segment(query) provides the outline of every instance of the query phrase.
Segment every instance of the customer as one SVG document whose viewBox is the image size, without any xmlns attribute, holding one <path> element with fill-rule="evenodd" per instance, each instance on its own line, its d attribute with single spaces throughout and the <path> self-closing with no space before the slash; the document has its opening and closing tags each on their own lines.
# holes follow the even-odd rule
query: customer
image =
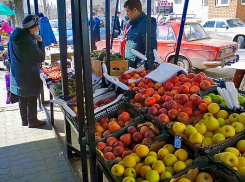
<svg viewBox="0 0 245 182">
<path fill-rule="evenodd" d="M 57 44 L 57 42 L 54 35 L 53 31 L 48 18 L 46 17 L 44 17 L 43 13 L 39 13 L 38 15 L 40 19 L 40 36 L 42 37 L 42 41 L 46 47 L 47 46 L 48 46 L 52 44 L 52 43 Z"/>
<path fill-rule="evenodd" d="M 125 15 L 124 20 L 122 20 L 121 24 L 121 28 L 124 32 L 125 31 L 127 24 L 128 26 L 129 21 L 129 17 L 127 15 L 126 17 Z"/>
<path fill-rule="evenodd" d="M 92 35 L 94 43 L 94 46 L 97 41 L 100 41 L 100 20 L 93 11 L 92 16 L 93 14 L 93 26 L 91 32 L 92 30 Z"/>
<path fill-rule="evenodd" d="M 117 36 L 121 34 L 120 20 L 119 20 L 121 12 L 117 12 L 117 15 L 115 19 L 113 15 L 112 19 L 112 23 L 111 30 L 112 30 L 114 25 L 114 21 L 115 21 L 114 34 L 114 38 L 119 37 Z"/>
<path fill-rule="evenodd" d="M 40 89 L 41 84 L 39 74 L 39 63 L 43 62 L 45 58 L 45 48 L 40 35 L 37 35 L 39 31 L 39 20 L 38 16 L 34 15 L 28 15 L 22 22 L 22 28 L 16 28 L 13 32 L 10 37 L 9 45 L 10 63 L 10 91 L 15 95 L 19 96 L 19 104 L 20 112 L 22 120 L 22 125 L 27 126 L 29 122 L 29 127 L 32 128 L 40 127 L 46 124 L 46 122 L 37 120 L 37 96 L 39 95 Z"/>
<path fill-rule="evenodd" d="M 146 51 L 146 28 L 147 18 L 146 14 L 142 11 L 142 5 L 140 0 L 128 0 L 124 3 L 124 7 L 130 20 L 129 24 L 131 25 L 127 33 L 126 39 L 125 52 L 125 56 L 129 61 L 129 66 L 135 68 L 137 67 L 137 64 L 140 60 L 137 58 L 135 56 L 131 51 L 131 49 L 134 49 L 145 55 Z M 157 27 L 155 18 L 151 18 L 151 42 L 150 59 L 147 63 L 148 68 L 152 68 L 153 66 L 154 57 L 153 50 L 157 49 L 156 30 Z"/>
</svg>

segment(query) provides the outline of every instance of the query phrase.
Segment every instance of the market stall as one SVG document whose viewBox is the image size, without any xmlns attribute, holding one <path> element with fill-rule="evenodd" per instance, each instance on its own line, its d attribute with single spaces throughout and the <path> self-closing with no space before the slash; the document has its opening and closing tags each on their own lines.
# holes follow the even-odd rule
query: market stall
<svg viewBox="0 0 245 182">
<path fill-rule="evenodd" d="M 107 27 L 107 51 L 103 52 L 89 51 L 89 34 L 87 24 L 87 0 L 72 0 L 73 35 L 74 71 L 68 64 L 68 55 L 66 37 L 66 25 L 65 0 L 58 2 L 58 8 L 60 44 L 60 61 L 55 61 L 52 65 L 41 68 L 41 77 L 45 87 L 50 90 L 50 107 L 51 123 L 53 123 L 53 103 L 59 104 L 64 115 L 67 146 L 67 155 L 70 159 L 75 154 L 81 157 L 83 181 L 93 181 L 103 181 L 102 171 L 109 181 L 117 181 L 130 182 L 147 180 L 148 181 L 201 181 L 205 178 L 211 181 L 244 181 L 245 171 L 244 159 L 245 116 L 244 112 L 245 102 L 245 93 L 236 89 L 232 83 L 209 78 L 203 73 L 188 73 L 178 66 L 166 63 L 160 64 L 157 59 L 152 70 L 146 69 L 144 62 L 149 59 L 150 39 L 150 27 L 147 28 L 147 56 L 140 55 L 136 52 L 143 60 L 143 64 L 136 69 L 125 70 L 119 73 L 114 74 L 112 67 L 118 68 L 119 63 L 128 62 L 116 54 L 110 52 L 110 29 Z M 80 150 L 75 149 L 72 145 L 71 136 L 71 126 L 75 130 L 79 137 Z M 100 62 L 101 78 L 95 76 L 95 65 Z M 186 0 L 182 21 L 184 26 L 185 17 L 188 4 L 188 0 Z M 151 1 L 148 1 L 148 21 L 150 21 Z M 106 13 L 110 12 L 109 1 L 106 1 Z M 89 154 L 89 166 L 86 160 Z M 107 24 L 110 16 L 107 13 Z M 180 48 L 181 38 L 180 39 L 178 49 Z"/>
</svg>

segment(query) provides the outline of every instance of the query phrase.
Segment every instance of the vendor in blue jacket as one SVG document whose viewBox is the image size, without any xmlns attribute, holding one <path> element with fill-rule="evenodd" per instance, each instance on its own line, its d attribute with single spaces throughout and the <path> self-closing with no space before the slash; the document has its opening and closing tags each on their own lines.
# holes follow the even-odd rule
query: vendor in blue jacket
<svg viewBox="0 0 245 182">
<path fill-rule="evenodd" d="M 129 66 L 135 68 L 137 67 L 137 63 L 141 61 L 141 60 L 136 57 L 131 51 L 131 49 L 134 49 L 138 51 L 144 55 L 146 54 L 146 30 L 147 18 L 146 14 L 142 11 L 142 5 L 140 0 L 128 0 L 124 3 L 124 7 L 130 20 L 129 24 L 130 24 L 129 30 L 128 30 L 126 38 L 125 51 L 125 56 L 129 61 Z M 151 18 L 151 40 L 150 59 L 147 64 L 148 68 L 152 68 L 153 67 L 154 57 L 153 50 L 158 48 L 157 47 L 156 29 L 157 27 L 155 18 Z"/>
<path fill-rule="evenodd" d="M 40 19 L 40 36 L 42 37 L 42 41 L 46 47 L 47 46 L 48 46 L 52 44 L 52 43 L 57 44 L 57 42 L 53 32 L 48 18 L 43 15 L 43 13 L 39 13 L 38 15 Z"/>
<path fill-rule="evenodd" d="M 38 35 L 39 29 L 39 17 L 35 15 L 29 15 L 22 21 L 22 28 L 16 28 L 13 32 L 10 37 L 9 44 L 10 68 L 10 91 L 15 95 L 19 96 L 19 107 L 22 120 L 22 125 L 25 126 L 29 125 L 30 128 L 35 128 L 40 127 L 46 124 L 46 122 L 37 119 L 37 97 L 40 93 L 41 79 L 40 81 L 39 69 L 40 71 L 39 64 L 45 60 L 45 48 L 40 35 Z"/>
</svg>

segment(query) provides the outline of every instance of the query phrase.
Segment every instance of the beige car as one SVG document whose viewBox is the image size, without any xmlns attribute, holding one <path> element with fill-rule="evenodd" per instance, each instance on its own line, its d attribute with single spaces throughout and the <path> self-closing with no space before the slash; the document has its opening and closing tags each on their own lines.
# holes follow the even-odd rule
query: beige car
<svg viewBox="0 0 245 182">
<path fill-rule="evenodd" d="M 201 24 L 206 32 L 207 32 L 212 39 L 216 39 L 230 41 L 234 41 L 238 43 L 239 47 L 240 48 L 244 48 L 245 34 L 245 24 L 241 19 L 235 18 L 219 18 L 215 19 L 209 19 L 202 22 Z"/>
</svg>

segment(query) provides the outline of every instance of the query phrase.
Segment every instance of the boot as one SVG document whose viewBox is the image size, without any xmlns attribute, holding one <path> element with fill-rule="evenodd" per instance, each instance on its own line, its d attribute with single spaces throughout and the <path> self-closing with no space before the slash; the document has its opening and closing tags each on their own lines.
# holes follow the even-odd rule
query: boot
<svg viewBox="0 0 245 182">
<path fill-rule="evenodd" d="M 41 121 L 37 119 L 35 122 L 30 122 L 29 124 L 29 128 L 38 128 L 46 125 L 46 122 L 45 121 Z"/>
<path fill-rule="evenodd" d="M 22 126 L 28 126 L 28 122 L 26 121 L 22 121 Z"/>
</svg>

